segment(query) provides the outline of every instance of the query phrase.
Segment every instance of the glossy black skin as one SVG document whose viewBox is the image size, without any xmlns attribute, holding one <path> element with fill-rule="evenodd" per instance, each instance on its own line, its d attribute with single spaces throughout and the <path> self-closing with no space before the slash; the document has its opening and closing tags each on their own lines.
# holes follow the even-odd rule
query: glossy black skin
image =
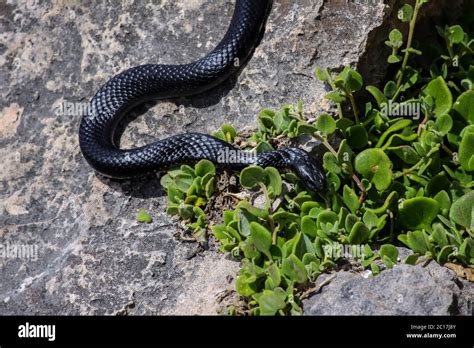
<svg viewBox="0 0 474 348">
<path fill-rule="evenodd" d="M 207 134 L 191 133 L 176 135 L 142 147 L 126 150 L 119 149 L 113 142 L 115 129 L 122 118 L 130 109 L 150 99 L 164 99 L 201 93 L 214 87 L 237 72 L 242 65 L 248 60 L 263 35 L 266 20 L 272 5 L 272 0 L 237 0 L 231 23 L 225 36 L 215 49 L 203 58 L 189 64 L 181 65 L 158 65 L 150 64 L 134 67 L 115 76 L 102 86 L 91 100 L 90 113 L 81 120 L 79 135 L 80 148 L 85 158 L 95 171 L 108 177 L 117 178 L 130 178 L 168 169 L 183 163 L 194 163 L 202 159 L 208 159 L 224 169 L 239 170 L 250 164 L 292 169 L 297 173 L 308 188 L 315 191 L 323 190 L 325 185 L 325 176 L 319 163 L 303 150 L 295 148 L 282 149 L 260 154 L 256 158 L 235 163 L 218 162 L 218 155 L 225 149 L 236 150 L 233 146 Z M 233 64 L 238 60 L 239 64 Z"/>
</svg>

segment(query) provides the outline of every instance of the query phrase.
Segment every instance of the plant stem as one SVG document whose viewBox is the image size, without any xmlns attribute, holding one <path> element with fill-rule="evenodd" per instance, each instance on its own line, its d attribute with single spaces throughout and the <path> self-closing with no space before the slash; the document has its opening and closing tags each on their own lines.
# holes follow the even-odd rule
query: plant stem
<svg viewBox="0 0 474 348">
<path fill-rule="evenodd" d="M 399 178 L 405 175 L 409 174 L 414 171 L 418 169 L 424 162 L 425 158 L 423 158 L 413 166 L 405 170 L 404 171 L 397 174 L 394 174 L 393 177 L 394 180 Z"/>
<path fill-rule="evenodd" d="M 358 187 L 361 193 L 360 197 L 359 198 L 359 203 L 361 204 L 364 202 L 367 195 L 367 192 L 365 187 L 357 176 L 353 173 L 351 173 L 351 177 Z"/>
<path fill-rule="evenodd" d="M 417 131 L 417 135 L 418 137 L 422 134 L 421 133 L 429 119 L 429 115 L 427 113 L 424 118 L 420 124 L 419 125 Z"/>
<path fill-rule="evenodd" d="M 351 106 L 353 110 L 356 123 L 357 124 L 359 124 L 359 117 L 357 106 L 355 102 L 355 99 L 352 93 L 348 93 L 349 101 L 350 99 Z"/>
<path fill-rule="evenodd" d="M 272 244 L 276 246 L 277 236 L 277 231 L 276 231 L 274 222 L 272 217 L 273 211 L 270 197 L 269 196 L 268 191 L 266 187 L 263 183 L 259 183 L 261 188 L 264 193 L 266 202 L 265 203 L 267 209 L 269 214 L 267 220 L 270 226 L 272 234 Z"/>
<path fill-rule="evenodd" d="M 277 230 L 275 229 L 275 225 L 272 216 L 272 214 L 269 214 L 267 221 L 269 222 L 272 232 L 272 245 L 276 245 L 277 241 Z"/>
<path fill-rule="evenodd" d="M 361 195 L 359 198 L 359 202 L 362 203 L 365 199 L 367 195 L 367 192 L 365 187 L 362 183 L 361 181 L 354 172 L 351 172 L 351 177 L 358 187 L 360 191 Z M 313 136 L 314 137 L 322 142 L 322 143 L 337 159 L 338 155 L 336 151 L 329 143 L 325 137 L 323 137 L 316 133 L 314 133 Z"/>
<path fill-rule="evenodd" d="M 333 91 L 337 91 L 337 88 L 330 74 L 329 72 L 328 77 L 329 75 L 328 82 L 331 87 Z M 339 118 L 342 119 L 343 117 L 343 113 L 341 103 L 336 103 L 337 107 L 338 113 Z"/>
<path fill-rule="evenodd" d="M 448 147 L 443 143 L 441 143 L 441 147 L 446 153 L 452 157 L 454 157 L 454 152 Z"/>
<path fill-rule="evenodd" d="M 419 0 L 416 0 L 416 3 L 414 11 L 412 20 L 410 22 L 409 27 L 409 31 L 406 49 L 401 69 L 400 70 L 400 74 L 397 81 L 397 87 L 398 91 L 391 100 L 396 100 L 399 94 L 400 88 L 405 72 L 410 54 L 409 50 L 412 46 L 413 39 L 416 22 L 418 14 L 422 4 Z"/>
</svg>

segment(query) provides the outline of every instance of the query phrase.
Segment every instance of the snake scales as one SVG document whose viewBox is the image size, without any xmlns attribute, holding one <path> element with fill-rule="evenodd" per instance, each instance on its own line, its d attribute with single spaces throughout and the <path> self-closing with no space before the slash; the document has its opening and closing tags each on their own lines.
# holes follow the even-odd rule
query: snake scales
<svg viewBox="0 0 474 348">
<path fill-rule="evenodd" d="M 242 64 L 249 59 L 263 34 L 266 20 L 272 4 L 272 0 L 236 0 L 234 11 L 230 25 L 222 41 L 206 56 L 192 63 L 181 65 L 163 65 L 149 64 L 133 67 L 113 77 L 100 88 L 90 102 L 89 113 L 82 118 L 79 131 L 79 141 L 81 150 L 85 158 L 95 171 L 110 178 L 130 178 L 168 169 L 174 166 L 186 163 L 191 164 L 203 159 L 210 160 L 222 169 L 239 170 L 251 164 L 293 170 L 308 188 L 315 191 L 323 191 L 325 184 L 325 176 L 320 163 L 307 152 L 298 148 L 284 148 L 262 153 L 255 156 L 243 156 L 237 161 L 220 161 L 221 152 L 237 151 L 232 145 L 206 134 L 190 133 L 175 135 L 138 148 L 128 149 L 120 149 L 114 143 L 114 132 L 119 122 L 130 109 L 150 99 L 161 99 L 198 94 L 211 89 L 238 71 L 239 67 L 234 63 L 237 59 Z"/>
</svg>

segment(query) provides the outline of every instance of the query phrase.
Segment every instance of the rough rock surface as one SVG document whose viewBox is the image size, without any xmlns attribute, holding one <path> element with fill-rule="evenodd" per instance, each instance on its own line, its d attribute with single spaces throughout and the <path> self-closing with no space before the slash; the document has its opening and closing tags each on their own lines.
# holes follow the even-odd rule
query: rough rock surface
<svg viewBox="0 0 474 348">
<path fill-rule="evenodd" d="M 131 66 L 147 63 L 184 63 L 201 57 L 217 43 L 225 32 L 233 7 L 233 1 L 187 0 L 173 1 L 131 0 L 116 2 L 107 1 L 71 0 L 45 2 L 8 0 L 0 3 L 0 242 L 2 248 L 29 244 L 37 249 L 34 258 L 3 257 L 0 261 L 0 314 L 213 314 L 217 308 L 216 295 L 221 291 L 233 288 L 232 279 L 238 270 L 238 263 L 217 252 L 214 247 L 201 253 L 195 243 L 185 243 L 175 237 L 176 225 L 164 213 L 166 201 L 157 179 L 115 182 L 96 176 L 83 160 L 78 147 L 77 131 L 83 109 L 96 89 L 113 75 Z M 262 107 L 277 108 L 284 102 L 296 102 L 299 97 L 303 99 L 308 115 L 330 106 L 323 100 L 324 86 L 313 79 L 312 72 L 316 66 L 338 67 L 357 62 L 364 53 L 368 39 L 381 24 L 390 7 L 373 1 L 356 3 L 350 1 L 276 0 L 263 41 L 239 76 L 203 96 L 175 100 L 140 110 L 143 115 L 129 125 L 122 139 L 122 146 L 142 145 L 169 134 L 188 131 L 212 131 L 225 121 L 240 127 L 255 123 L 255 115 Z M 134 217 L 140 207 L 152 212 L 154 222 L 149 225 L 138 224 Z"/>
<path fill-rule="evenodd" d="M 420 265 L 414 266 L 403 264 L 395 265 L 393 269 L 384 270 L 378 276 L 365 278 L 362 274 L 343 271 L 335 273 L 335 277 L 315 295 L 303 302 L 305 315 L 474 315 L 474 284 L 458 278 L 454 272 L 433 262 L 424 267 Z M 324 274 L 318 278 L 317 283 L 321 284 L 332 275 Z M 402 249 L 401 255 L 408 254 L 407 249 Z"/>
</svg>

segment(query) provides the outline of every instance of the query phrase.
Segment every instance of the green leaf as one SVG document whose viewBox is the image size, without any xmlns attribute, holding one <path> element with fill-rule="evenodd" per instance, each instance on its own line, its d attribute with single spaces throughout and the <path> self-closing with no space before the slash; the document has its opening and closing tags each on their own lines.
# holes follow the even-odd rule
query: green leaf
<svg viewBox="0 0 474 348">
<path fill-rule="evenodd" d="M 383 258 L 385 256 L 389 258 L 393 263 L 396 263 L 397 261 L 398 256 L 399 252 L 397 248 L 391 244 L 384 244 L 386 245 L 382 245 L 379 252 L 381 257 Z"/>
<path fill-rule="evenodd" d="M 417 260 L 418 260 L 419 256 L 418 254 L 410 254 L 405 258 L 403 262 L 406 264 L 413 265 L 415 265 Z"/>
<path fill-rule="evenodd" d="M 215 183 L 214 179 L 212 179 L 208 181 L 205 187 L 205 194 L 208 199 L 214 194 L 215 190 Z"/>
<path fill-rule="evenodd" d="M 180 193 L 182 191 L 182 195 L 186 194 L 187 196 L 198 195 L 200 196 L 203 192 L 202 181 L 202 177 L 195 177 L 191 185 L 186 192 L 182 190 L 187 186 L 185 182 L 181 183 Z M 179 183 L 175 183 L 177 184 L 172 186 L 168 189 L 168 196 L 170 197 L 171 193 L 170 192 L 172 191 L 169 189 L 174 187 L 177 189 L 179 188 L 177 187 Z"/>
<path fill-rule="evenodd" d="M 397 29 L 393 29 L 389 34 L 389 40 L 391 44 L 392 45 L 390 47 L 399 49 L 398 48 L 402 47 L 403 43 L 403 34 Z"/>
<path fill-rule="evenodd" d="M 391 99 L 396 93 L 397 89 L 397 86 L 395 82 L 393 81 L 388 81 L 385 86 L 384 89 L 384 93 L 386 97 Z"/>
<path fill-rule="evenodd" d="M 348 145 L 347 140 L 348 139 L 343 139 L 339 146 L 338 152 L 337 153 L 338 161 L 341 165 L 343 170 L 345 173 L 349 173 L 353 171 L 352 165 L 352 161 L 354 153 L 350 146 Z"/>
<path fill-rule="evenodd" d="M 449 215 L 450 219 L 457 224 L 473 231 L 474 231 L 474 191 L 471 191 L 459 198 L 452 204 Z"/>
<path fill-rule="evenodd" d="M 310 253 L 314 254 L 315 252 L 314 248 L 311 241 L 308 236 L 300 232 L 298 232 L 293 239 L 293 244 L 292 248 L 291 253 L 295 255 L 299 258 L 301 259 L 305 253 L 309 252 Z"/>
<path fill-rule="evenodd" d="M 451 183 L 447 176 L 447 174 L 443 171 L 438 174 L 434 175 L 428 183 L 426 187 L 425 187 L 427 195 L 431 196 L 435 195 L 440 191 L 445 190 L 449 190 Z"/>
<path fill-rule="evenodd" d="M 451 109 L 453 102 L 452 94 L 447 85 L 443 77 L 439 76 L 439 77 L 431 81 L 426 87 L 423 91 L 424 95 L 432 97 L 434 102 L 434 110 L 433 110 L 435 117 L 448 113 Z"/>
<path fill-rule="evenodd" d="M 308 279 L 306 270 L 304 265 L 293 253 L 284 260 L 281 269 L 283 274 L 287 276 L 290 280 L 298 284 L 305 284 Z"/>
<path fill-rule="evenodd" d="M 279 268 L 276 263 L 274 263 L 270 265 L 267 270 L 268 274 L 271 278 L 272 279 L 275 286 L 279 286 L 281 282 L 281 273 Z"/>
<path fill-rule="evenodd" d="M 346 185 L 344 185 L 343 192 L 343 198 L 344 202 L 351 212 L 354 214 L 357 212 L 360 207 L 360 204 L 359 199 L 357 195 L 353 189 Z"/>
<path fill-rule="evenodd" d="M 166 191 L 170 185 L 174 183 L 174 181 L 171 177 L 170 175 L 166 174 L 161 177 L 160 182 L 161 185 Z"/>
<path fill-rule="evenodd" d="M 346 98 L 346 97 L 337 91 L 333 91 L 325 95 L 325 98 L 332 101 L 336 103 L 341 103 L 345 102 Z"/>
<path fill-rule="evenodd" d="M 136 220 L 139 222 L 144 223 L 150 223 L 153 221 L 151 216 L 144 209 L 140 209 L 137 214 L 136 216 Z"/>
<path fill-rule="evenodd" d="M 366 89 L 375 99 L 376 100 L 379 107 L 382 107 L 382 105 L 388 103 L 388 99 L 387 98 L 383 93 L 383 92 L 378 89 L 377 87 L 373 86 L 367 86 Z"/>
<path fill-rule="evenodd" d="M 336 121 L 337 128 L 344 132 L 348 127 L 354 124 L 354 123 L 351 119 L 345 118 L 338 118 Z"/>
<path fill-rule="evenodd" d="M 265 290 L 263 294 L 259 296 L 257 302 L 260 307 L 260 315 L 270 316 L 274 315 L 280 310 L 286 307 L 285 297 L 286 299 L 286 293 L 282 288 L 278 288 L 274 290 L 276 291 Z M 278 292 L 275 290 L 279 290 Z"/>
<path fill-rule="evenodd" d="M 413 16 L 414 11 L 412 6 L 409 4 L 404 4 L 400 9 L 398 13 L 398 19 L 399 19 L 403 22 L 410 22 Z"/>
<path fill-rule="evenodd" d="M 203 159 L 198 162 L 195 167 L 195 175 L 200 177 L 204 177 L 206 174 L 210 173 L 214 175 L 215 173 L 215 167 L 213 163 L 208 160 Z"/>
<path fill-rule="evenodd" d="M 359 221 L 355 223 L 350 232 L 348 239 L 350 244 L 361 244 L 367 241 L 368 238 L 370 233 L 369 229 L 361 222 Z"/>
<path fill-rule="evenodd" d="M 252 295 L 256 292 L 256 286 L 253 284 L 248 282 L 248 276 L 246 275 L 239 275 L 236 279 L 236 291 L 241 295 L 246 297 L 250 297 Z"/>
<path fill-rule="evenodd" d="M 364 213 L 363 217 L 363 221 L 366 226 L 370 229 L 371 229 L 376 226 L 377 226 L 378 222 L 378 218 L 376 214 L 375 214 L 371 211 L 368 210 Z"/>
<path fill-rule="evenodd" d="M 177 175 L 182 174 L 188 174 L 185 172 L 180 168 L 176 169 L 169 170 L 167 174 L 172 178 L 174 179 Z"/>
<path fill-rule="evenodd" d="M 355 92 L 361 89 L 363 85 L 363 80 L 361 75 L 356 71 L 348 66 L 346 66 L 340 74 L 336 78 L 334 82 L 336 86 L 350 93 Z"/>
<path fill-rule="evenodd" d="M 430 229 L 431 223 L 436 217 L 438 213 L 439 209 L 439 203 L 435 200 L 431 198 L 423 197 L 415 197 L 404 201 L 399 209 L 399 218 L 401 223 L 406 227 L 410 229 Z"/>
<path fill-rule="evenodd" d="M 244 257 L 251 260 L 252 259 L 256 259 L 260 256 L 260 252 L 257 249 L 254 242 L 253 238 L 250 235 L 246 240 L 239 242 L 239 247 L 242 251 L 244 253 Z"/>
<path fill-rule="evenodd" d="M 300 121 L 299 123 L 298 121 L 297 134 L 297 135 L 308 134 L 312 134 L 316 132 L 317 130 L 317 128 L 316 127 L 305 122 L 304 123 Z"/>
<path fill-rule="evenodd" d="M 449 195 L 445 190 L 440 190 L 433 198 L 439 203 L 442 214 L 447 216 L 448 213 L 451 206 L 451 201 Z"/>
<path fill-rule="evenodd" d="M 181 191 L 185 193 L 187 192 L 190 187 L 193 183 L 194 179 L 191 175 L 183 173 L 177 175 L 174 180 L 175 182 L 176 187 Z"/>
<path fill-rule="evenodd" d="M 324 153 L 323 160 L 323 165 L 325 169 L 332 173 L 336 174 L 340 174 L 341 172 L 341 168 L 337 159 L 331 152 L 328 151 Z"/>
<path fill-rule="evenodd" d="M 315 125 L 317 129 L 323 133 L 326 136 L 333 133 L 336 129 L 336 123 L 332 117 L 332 116 L 326 113 L 321 113 L 323 114 L 320 114 L 317 120 Z"/>
<path fill-rule="evenodd" d="M 388 256 L 384 255 L 385 256 L 381 256 L 382 260 L 385 264 L 388 269 L 394 268 L 393 267 L 394 263 Z"/>
<path fill-rule="evenodd" d="M 317 218 L 317 222 L 316 222 L 318 227 L 321 227 L 322 224 L 328 224 L 326 223 L 334 224 L 337 220 L 338 222 L 338 217 L 336 213 L 332 211 L 326 210 L 320 213 Z"/>
<path fill-rule="evenodd" d="M 225 141 L 229 142 L 227 143 L 232 143 L 235 138 L 237 135 L 237 134 L 234 127 L 232 125 L 228 124 L 224 124 L 220 127 L 223 132 L 225 136 Z"/>
<path fill-rule="evenodd" d="M 175 204 L 179 204 L 183 200 L 184 194 L 182 191 L 178 190 L 178 188 L 173 184 L 174 185 L 170 185 L 167 190 L 168 194 L 168 206 L 172 205 L 173 203 Z"/>
<path fill-rule="evenodd" d="M 381 207 L 374 209 L 367 208 L 367 211 L 370 211 L 377 215 L 385 213 L 387 210 L 395 205 L 399 197 L 399 195 L 397 191 L 392 191 L 385 200 L 383 205 Z"/>
<path fill-rule="evenodd" d="M 447 246 L 449 242 L 447 236 L 447 232 L 441 223 L 436 223 L 434 224 L 433 225 L 433 231 L 431 235 L 432 240 L 438 244 L 438 246 L 442 247 Z"/>
<path fill-rule="evenodd" d="M 294 213 L 291 213 L 283 209 L 280 209 L 272 215 L 274 222 L 281 225 L 289 225 L 296 222 L 296 223 L 299 222 L 299 215 Z"/>
<path fill-rule="evenodd" d="M 254 241 L 254 243 L 257 249 L 264 254 L 271 260 L 272 258 L 270 251 L 270 248 L 272 244 L 272 237 L 271 232 L 267 230 L 264 226 L 256 222 L 250 222 L 250 233 Z"/>
<path fill-rule="evenodd" d="M 355 224 L 361 220 L 356 216 L 352 214 L 348 214 L 345 219 L 345 223 L 344 226 L 347 232 L 350 232 Z"/>
<path fill-rule="evenodd" d="M 380 149 L 367 149 L 358 154 L 355 159 L 355 170 L 373 183 L 374 183 L 377 190 L 382 191 L 386 190 L 390 185 L 392 181 L 392 163 L 386 154 Z"/>
<path fill-rule="evenodd" d="M 403 82 L 400 89 L 401 91 L 405 91 L 407 90 L 416 84 L 420 78 L 420 74 L 418 70 L 408 67 L 407 66 L 402 82 Z M 421 52 L 411 48 L 407 51 L 409 51 L 416 54 L 421 55 Z M 416 103 L 418 102 L 414 102 L 412 103 Z"/>
<path fill-rule="evenodd" d="M 267 209 L 261 209 L 254 206 L 247 201 L 243 200 L 238 203 L 237 208 L 239 209 L 243 209 L 247 211 L 251 214 L 255 216 L 260 218 L 265 219 L 267 218 L 269 213 Z"/>
<path fill-rule="evenodd" d="M 315 70 L 315 76 L 320 80 L 326 82 L 330 80 L 330 76 L 329 72 L 327 68 L 322 69 L 318 67 Z"/>
<path fill-rule="evenodd" d="M 411 231 L 407 233 L 407 235 L 406 242 L 408 247 L 414 251 L 414 252 L 424 256 L 429 249 L 429 244 L 428 239 L 425 232 L 421 231 Z"/>
<path fill-rule="evenodd" d="M 397 134 L 393 134 L 387 141 L 380 149 L 384 151 L 388 149 L 392 144 L 392 142 L 400 140 L 407 142 L 413 142 L 413 141 L 418 139 L 418 137 L 416 133 L 414 133 L 407 135 Z"/>
<path fill-rule="evenodd" d="M 229 238 L 230 236 L 226 233 L 226 229 L 225 225 L 221 224 L 219 224 L 211 227 L 211 230 L 212 232 L 215 236 L 221 243 L 225 243 Z"/>
<path fill-rule="evenodd" d="M 474 171 L 474 130 L 468 130 L 463 133 L 462 139 L 459 148 L 459 161 L 463 169 L 467 171 Z"/>
<path fill-rule="evenodd" d="M 380 137 L 375 147 L 378 148 L 382 147 L 382 146 L 389 135 L 398 131 L 403 130 L 411 126 L 412 122 L 411 120 L 407 119 L 403 119 L 398 121 L 389 127 Z"/>
<path fill-rule="evenodd" d="M 212 136 L 213 136 L 221 140 L 226 141 L 227 139 L 226 140 L 226 135 L 224 133 L 220 128 L 219 130 L 212 132 Z"/>
<path fill-rule="evenodd" d="M 358 124 L 347 128 L 346 132 L 346 136 L 348 141 L 348 144 L 352 147 L 350 148 L 360 149 L 364 147 L 368 144 L 368 134 L 365 128 L 362 124 Z"/>
<path fill-rule="evenodd" d="M 311 218 L 308 216 L 303 216 L 301 220 L 301 231 L 312 238 L 315 238 L 317 235 L 317 225 L 315 221 Z"/>
<path fill-rule="evenodd" d="M 331 190 L 335 192 L 339 190 L 341 184 L 341 180 L 338 175 L 331 172 L 329 172 L 327 178 L 327 182 L 328 186 Z"/>
<path fill-rule="evenodd" d="M 406 163 L 409 164 L 413 165 L 419 162 L 421 158 L 420 157 L 416 151 L 410 146 L 406 145 L 401 145 L 403 146 L 393 147 L 392 147 L 387 148 L 396 155 Z"/>
<path fill-rule="evenodd" d="M 377 264 L 373 263 L 371 263 L 370 266 L 371 266 L 371 270 L 374 276 L 375 275 L 376 275 L 380 273 L 380 269 Z"/>
<path fill-rule="evenodd" d="M 258 166 L 248 166 L 241 171 L 240 176 L 240 184 L 244 187 L 248 189 L 252 189 L 256 187 L 261 183 L 265 183 L 265 179 L 266 177 L 264 169 Z"/>
<path fill-rule="evenodd" d="M 460 25 L 455 25 L 448 28 L 447 29 L 447 37 L 451 45 L 461 43 L 464 39 L 465 33 L 463 29 Z"/>
<path fill-rule="evenodd" d="M 437 262 L 442 265 L 447 262 L 449 255 L 454 252 L 454 247 L 451 245 L 447 245 L 443 247 L 442 248 L 437 255 Z"/>
<path fill-rule="evenodd" d="M 401 62 L 402 58 L 400 56 L 393 54 L 392 54 L 388 56 L 387 61 L 387 62 L 391 64 L 395 64 Z"/>
<path fill-rule="evenodd" d="M 474 90 L 470 90 L 460 95 L 454 104 L 453 109 L 467 121 L 471 124 L 474 124 Z"/>
<path fill-rule="evenodd" d="M 267 186 L 269 195 L 272 199 L 282 194 L 282 181 L 281 176 L 279 172 L 276 168 L 272 167 L 266 167 L 264 170 L 267 175 L 268 181 L 268 182 Z"/>
<path fill-rule="evenodd" d="M 264 141 L 260 141 L 255 148 L 255 152 L 259 154 L 260 153 L 261 153 L 274 150 L 274 149 L 268 142 Z"/>
<path fill-rule="evenodd" d="M 186 220 L 190 219 L 194 216 L 193 207 L 192 205 L 181 203 L 178 208 L 178 212 L 180 216 L 183 220 Z"/>
<path fill-rule="evenodd" d="M 321 209 L 321 203 L 314 201 L 305 201 L 301 206 L 301 216 L 308 215 L 313 209 L 314 208 Z M 316 216 L 318 215 L 314 216 L 315 217 L 318 217 Z M 311 216 L 313 217 L 312 215 Z"/>
<path fill-rule="evenodd" d="M 194 168 L 188 165 L 181 165 L 180 169 L 185 173 L 190 175 L 194 177 L 195 175 L 195 173 Z"/>
<path fill-rule="evenodd" d="M 236 209 L 238 220 L 238 227 L 239 233 L 243 236 L 249 236 L 250 234 L 250 223 L 253 221 L 258 221 L 258 218 L 246 210 L 242 209 L 238 209 L 237 211 Z"/>
<path fill-rule="evenodd" d="M 438 131 L 443 135 L 447 135 L 451 129 L 453 125 L 453 121 L 451 117 L 448 114 L 444 114 L 437 117 L 435 124 Z"/>
</svg>

